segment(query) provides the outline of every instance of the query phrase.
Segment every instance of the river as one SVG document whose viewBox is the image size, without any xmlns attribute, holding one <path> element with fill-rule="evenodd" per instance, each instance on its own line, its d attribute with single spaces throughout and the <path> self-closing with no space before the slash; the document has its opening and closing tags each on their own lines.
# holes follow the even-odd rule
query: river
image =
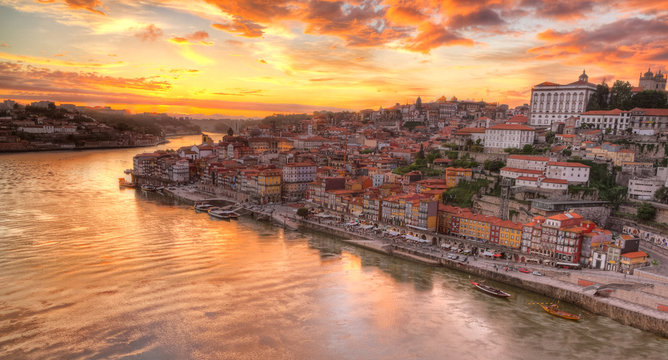
<svg viewBox="0 0 668 360">
<path fill-rule="evenodd" d="M 514 295 L 509 300 L 494 298 L 473 289 L 467 275 L 442 268 L 435 268 L 400 260 L 344 244 L 326 234 L 291 231 L 244 217 L 237 221 L 215 221 L 189 207 L 131 190 L 119 190 L 117 180 L 124 169 L 132 167 L 132 155 L 149 149 L 118 149 L 71 152 L 0 154 L 0 359 L 466 359 L 516 359 L 615 358 L 660 359 L 668 353 L 668 340 L 565 304 L 566 309 L 585 316 L 581 322 L 572 322 L 551 316 L 532 303 L 552 300 L 523 290 L 497 284 Z M 195 135 L 175 139 L 156 148 L 175 148 L 199 141 Z"/>
</svg>

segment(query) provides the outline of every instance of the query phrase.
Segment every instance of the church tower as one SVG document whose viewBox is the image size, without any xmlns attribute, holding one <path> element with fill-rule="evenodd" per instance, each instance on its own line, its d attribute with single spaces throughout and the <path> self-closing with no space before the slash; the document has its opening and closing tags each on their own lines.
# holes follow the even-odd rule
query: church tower
<svg viewBox="0 0 668 360">
<path fill-rule="evenodd" d="M 582 82 L 586 82 L 584 83 L 588 82 L 588 74 L 587 76 L 584 69 L 583 72 L 579 77 L 579 81 Z"/>
</svg>

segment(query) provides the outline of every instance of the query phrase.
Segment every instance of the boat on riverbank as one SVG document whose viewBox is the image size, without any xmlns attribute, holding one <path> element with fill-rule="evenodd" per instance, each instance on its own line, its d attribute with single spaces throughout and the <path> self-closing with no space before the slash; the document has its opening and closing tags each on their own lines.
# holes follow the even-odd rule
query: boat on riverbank
<svg viewBox="0 0 668 360">
<path fill-rule="evenodd" d="M 510 294 L 501 290 L 488 285 L 482 284 L 477 282 L 471 281 L 472 284 L 479 290 L 491 295 L 499 297 L 503 297 L 506 298 L 511 296 Z"/>
<path fill-rule="evenodd" d="M 558 309 L 558 304 L 554 303 L 550 305 L 546 305 L 540 304 L 540 305 L 545 311 L 552 315 L 571 320 L 579 320 L 583 317 L 581 315 L 577 315 L 573 314 Z"/>
<path fill-rule="evenodd" d="M 129 182 L 124 178 L 119 178 L 119 188 L 123 189 L 124 188 L 135 188 L 135 184 L 133 182 Z"/>
<path fill-rule="evenodd" d="M 208 212 L 208 210 L 214 207 L 214 205 L 206 203 L 202 204 L 198 204 L 194 205 L 194 210 L 197 212 Z"/>
<path fill-rule="evenodd" d="M 229 215 L 229 211 L 221 209 L 222 208 L 216 207 L 212 207 L 208 210 L 208 214 L 213 218 L 226 220 L 230 218 Z"/>
<path fill-rule="evenodd" d="M 151 192 L 157 191 L 157 188 L 155 186 L 148 184 L 145 184 L 141 185 L 141 190 Z"/>
</svg>

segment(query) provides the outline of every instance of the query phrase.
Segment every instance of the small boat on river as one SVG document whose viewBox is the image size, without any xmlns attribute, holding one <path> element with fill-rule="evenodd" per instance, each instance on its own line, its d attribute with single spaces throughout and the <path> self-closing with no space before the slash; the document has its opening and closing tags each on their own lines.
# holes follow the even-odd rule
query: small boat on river
<svg viewBox="0 0 668 360">
<path fill-rule="evenodd" d="M 488 285 L 482 284 L 477 282 L 471 281 L 472 284 L 478 289 L 488 294 L 499 297 L 503 297 L 506 298 L 511 296 L 510 294 L 501 290 Z"/>
<path fill-rule="evenodd" d="M 212 217 L 219 219 L 229 219 L 229 215 L 227 210 L 224 210 L 218 207 L 212 207 L 208 210 L 208 214 Z"/>
<path fill-rule="evenodd" d="M 565 319 L 574 320 L 579 320 L 583 317 L 581 315 L 577 315 L 573 314 L 558 309 L 558 304 L 545 305 L 541 304 L 540 306 L 547 312 L 552 315 L 554 315 Z"/>
<path fill-rule="evenodd" d="M 195 211 L 200 212 L 208 212 L 208 210 L 214 207 L 214 205 L 205 203 L 201 204 L 196 204 L 194 207 Z"/>
</svg>

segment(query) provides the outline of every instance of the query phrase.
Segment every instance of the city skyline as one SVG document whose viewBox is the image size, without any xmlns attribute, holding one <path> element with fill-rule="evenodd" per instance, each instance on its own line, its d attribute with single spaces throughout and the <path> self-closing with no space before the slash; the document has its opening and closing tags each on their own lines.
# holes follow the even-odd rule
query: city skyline
<svg viewBox="0 0 668 360">
<path fill-rule="evenodd" d="M 196 113 L 254 117 L 277 113 L 328 110 L 356 110 L 412 102 L 420 95 L 426 103 L 442 96 L 520 105 L 530 101 L 531 87 L 543 81 L 570 83 L 586 68 L 592 82 L 623 80 L 637 86 L 638 74 L 650 68 L 665 72 L 668 61 L 667 50 L 668 14 L 666 1 L 581 2 L 576 4 L 535 1 L 483 1 L 472 4 L 462 1 L 358 1 L 338 2 L 316 1 L 206 1 L 189 3 L 186 9 L 177 1 L 56 1 L 44 2 L 1 0 L 0 51 L 0 97 L 26 102 L 44 100 L 90 106 L 103 105 L 140 112 Z"/>
</svg>

